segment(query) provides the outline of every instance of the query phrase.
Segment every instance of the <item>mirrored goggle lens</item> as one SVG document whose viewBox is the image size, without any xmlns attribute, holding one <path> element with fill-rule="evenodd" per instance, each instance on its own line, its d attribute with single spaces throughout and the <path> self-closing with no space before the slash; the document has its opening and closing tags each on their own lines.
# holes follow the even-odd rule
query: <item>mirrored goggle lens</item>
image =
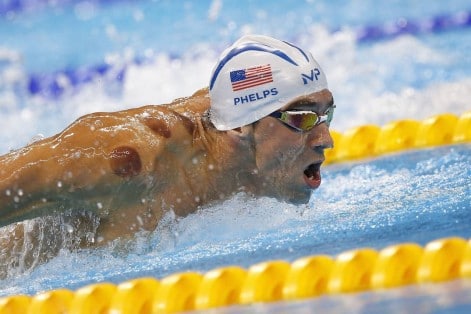
<svg viewBox="0 0 471 314">
<path fill-rule="evenodd" d="M 307 131 L 311 130 L 314 126 L 318 124 L 319 116 L 315 112 L 309 111 L 296 112 L 290 111 L 282 112 L 280 120 L 296 129 L 303 131 Z"/>
</svg>

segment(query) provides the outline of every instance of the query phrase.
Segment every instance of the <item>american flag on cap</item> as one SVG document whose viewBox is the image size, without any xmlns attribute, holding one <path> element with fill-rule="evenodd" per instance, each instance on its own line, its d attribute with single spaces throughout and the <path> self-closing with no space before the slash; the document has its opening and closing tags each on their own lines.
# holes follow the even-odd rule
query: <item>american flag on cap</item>
<svg viewBox="0 0 471 314">
<path fill-rule="evenodd" d="M 232 91 L 238 91 L 249 88 L 261 85 L 268 83 L 273 82 L 272 70 L 270 64 L 266 64 L 245 69 L 237 70 L 230 72 L 230 78 L 232 86 Z"/>
</svg>

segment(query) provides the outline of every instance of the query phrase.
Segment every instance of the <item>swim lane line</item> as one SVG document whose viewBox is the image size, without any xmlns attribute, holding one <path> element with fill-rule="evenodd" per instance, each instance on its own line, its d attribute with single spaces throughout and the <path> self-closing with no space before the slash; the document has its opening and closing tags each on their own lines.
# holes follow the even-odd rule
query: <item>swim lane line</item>
<svg viewBox="0 0 471 314">
<path fill-rule="evenodd" d="M 127 70 L 130 66 L 149 63 L 153 61 L 153 57 L 140 56 L 119 65 L 114 65 L 107 63 L 92 65 L 87 65 L 77 68 L 60 69 L 56 71 L 48 73 L 31 73 L 27 74 L 27 92 L 32 95 L 39 95 L 46 98 L 58 98 L 71 88 L 76 89 L 95 80 L 102 78 L 121 84 L 125 77 Z M 362 26 L 353 28 L 354 35 L 356 40 L 359 44 L 392 39 L 399 36 L 408 34 L 413 35 L 436 33 L 466 28 L 471 27 L 471 10 L 464 10 L 455 13 L 439 15 L 417 19 L 398 18 L 396 20 L 379 24 Z M 12 14 L 20 14 L 24 11 L 31 10 L 31 7 L 38 6 L 47 6 L 47 1 L 19 0 L 10 0 L 12 1 L 0 2 L 0 18 L 6 18 Z M 181 59 L 183 56 L 175 55 L 171 55 L 170 59 Z M 95 1 L 109 4 L 109 1 L 103 0 L 97 0 Z M 333 34 L 340 30 L 332 30 Z M 127 0 L 120 0 L 116 2 L 124 2 Z M 63 5 L 67 5 L 65 1 Z"/>
</svg>

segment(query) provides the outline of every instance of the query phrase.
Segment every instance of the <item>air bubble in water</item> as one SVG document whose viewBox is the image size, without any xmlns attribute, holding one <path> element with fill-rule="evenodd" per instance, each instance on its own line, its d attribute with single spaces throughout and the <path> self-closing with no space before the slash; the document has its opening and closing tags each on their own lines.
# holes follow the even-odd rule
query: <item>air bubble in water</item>
<svg viewBox="0 0 471 314">
<path fill-rule="evenodd" d="M 73 233 L 74 229 L 71 225 L 67 224 L 65 226 L 66 231 L 70 234 Z"/>
<path fill-rule="evenodd" d="M 143 223 L 143 220 L 139 215 L 137 216 L 136 217 L 136 218 L 140 226 L 141 225 L 142 227 Z"/>
<path fill-rule="evenodd" d="M 95 243 L 95 241 L 94 234 L 90 232 L 89 231 L 86 235 L 86 240 L 90 243 Z"/>
<path fill-rule="evenodd" d="M 44 139 L 45 137 L 44 135 L 39 133 L 40 134 L 38 134 L 31 138 L 31 139 L 28 144 L 32 144 L 36 142 Z"/>
</svg>

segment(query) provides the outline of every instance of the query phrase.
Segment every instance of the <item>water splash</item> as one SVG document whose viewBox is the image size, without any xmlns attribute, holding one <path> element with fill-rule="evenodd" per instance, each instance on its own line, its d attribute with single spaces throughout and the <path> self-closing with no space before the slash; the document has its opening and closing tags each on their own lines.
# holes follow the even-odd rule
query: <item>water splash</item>
<svg viewBox="0 0 471 314">
<path fill-rule="evenodd" d="M 469 228 L 471 218 L 469 214 L 471 189 L 469 178 L 471 174 L 471 145 L 459 145 L 430 150 L 411 151 L 398 155 L 392 155 L 365 162 L 327 166 L 323 171 L 324 184 L 312 194 L 310 202 L 303 206 L 296 206 L 267 198 L 254 199 L 244 194 L 238 194 L 221 204 L 205 207 L 193 214 L 183 218 L 177 218 L 172 212 L 168 212 L 155 232 L 142 234 L 125 245 L 121 243 L 113 243 L 102 249 L 71 251 L 65 248 L 59 251 L 59 255 L 47 263 L 26 271 L 15 271 L 15 275 L 0 281 L 0 295 L 26 293 L 66 286 L 74 289 L 89 283 L 104 280 L 118 283 L 130 278 L 148 276 L 162 277 L 175 272 L 187 270 L 206 271 L 212 268 L 235 264 L 247 267 L 255 263 L 269 259 L 287 259 L 291 261 L 298 257 L 314 254 L 336 254 L 354 247 L 367 246 L 379 249 L 394 243 L 410 241 L 424 244 L 433 239 L 448 236 L 471 237 Z M 71 223 L 62 222 L 60 230 L 68 237 Z M 28 287 L 23 284 L 25 279 L 29 282 Z"/>
</svg>

